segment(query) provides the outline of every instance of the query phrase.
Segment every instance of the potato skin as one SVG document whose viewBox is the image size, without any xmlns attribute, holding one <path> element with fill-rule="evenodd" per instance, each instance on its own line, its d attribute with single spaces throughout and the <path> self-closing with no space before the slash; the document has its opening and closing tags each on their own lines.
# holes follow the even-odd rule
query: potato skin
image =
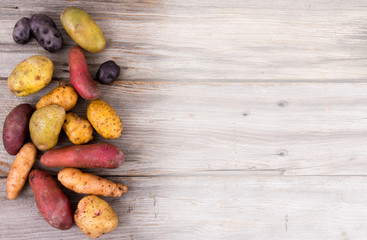
<svg viewBox="0 0 367 240">
<path fill-rule="evenodd" d="M 37 153 L 36 147 L 31 143 L 26 143 L 20 150 L 17 155 L 11 167 L 7 178 L 6 185 L 7 197 L 12 200 L 16 198 L 23 187 L 27 179 L 29 171 L 30 171 L 35 161 Z"/>
<path fill-rule="evenodd" d="M 19 19 L 15 25 L 13 29 L 13 40 L 18 44 L 26 44 L 30 39 L 32 35 L 31 30 L 31 21 L 29 18 L 25 17 L 24 17 L 20 19 Z"/>
<path fill-rule="evenodd" d="M 107 139 L 113 139 L 118 138 L 121 134 L 123 127 L 122 123 L 118 115 L 115 111 L 110 104 L 100 99 L 89 102 L 87 110 L 87 117 L 90 122 L 96 131 L 103 137 Z"/>
<path fill-rule="evenodd" d="M 100 65 L 96 75 L 96 78 L 100 83 L 105 84 L 109 84 L 115 81 L 118 77 L 120 73 L 120 66 L 117 65 L 114 61 L 110 60 L 109 60 Z"/>
<path fill-rule="evenodd" d="M 29 128 L 30 134 L 32 141 L 37 148 L 42 151 L 48 150 L 52 148 L 56 145 L 58 141 L 58 137 L 65 119 L 65 109 L 58 105 L 50 105 L 37 109 L 33 114 L 29 123 Z"/>
<path fill-rule="evenodd" d="M 34 110 L 32 106 L 28 104 L 21 104 L 17 106 L 9 113 L 4 122 L 3 129 L 3 143 L 6 150 L 9 154 L 13 155 L 17 154 L 19 150 L 22 146 L 27 135 L 28 131 L 28 126 L 30 118 Z"/>
<path fill-rule="evenodd" d="M 111 181 L 89 173 L 84 173 L 80 170 L 75 168 L 63 168 L 58 174 L 58 180 L 67 188 L 75 192 L 83 194 L 88 194 L 99 195 L 109 197 L 119 197 L 123 194 L 127 192 L 127 186 L 120 183 L 116 183 Z"/>
<path fill-rule="evenodd" d="M 40 160 L 42 164 L 48 167 L 63 167 L 86 168 L 105 168 L 112 169 L 118 167 L 124 163 L 124 155 L 122 151 L 115 146 L 111 144 L 105 143 L 98 143 L 94 144 L 82 145 L 77 145 L 55 149 L 49 151 L 43 154 Z"/>
<path fill-rule="evenodd" d="M 39 55 L 35 55 L 26 59 L 17 65 L 8 78 L 7 84 L 12 93 L 19 97 L 23 97 L 29 95 L 38 91 L 45 87 L 51 81 L 54 67 L 52 61 L 48 58 L 44 56 Z"/>
<path fill-rule="evenodd" d="M 35 39 L 39 44 L 41 46 L 46 50 L 52 53 L 53 53 L 61 49 L 63 42 L 63 38 L 61 32 L 58 30 L 56 25 L 53 20 L 49 16 L 42 14 L 34 14 L 31 18 L 31 28 L 32 34 Z"/>
<path fill-rule="evenodd" d="M 88 120 L 81 118 L 76 114 L 71 112 L 67 113 L 65 118 L 65 122 L 63 125 L 63 129 L 72 143 L 77 145 L 84 144 L 92 140 L 93 140 L 93 129 Z"/>
<path fill-rule="evenodd" d="M 102 32 L 100 29 L 90 16 L 86 12 L 81 9 L 74 7 L 68 7 L 63 10 L 60 18 L 63 26 L 66 31 L 75 42 L 84 49 L 92 53 L 98 53 L 102 51 L 105 47 L 106 41 Z"/>
<path fill-rule="evenodd" d="M 76 104 L 78 99 L 78 95 L 72 86 L 59 86 L 50 92 L 46 95 L 42 97 L 36 105 L 35 108 L 38 109 L 45 106 L 53 104 L 59 105 L 61 106 L 67 111 L 71 110 Z"/>
<path fill-rule="evenodd" d="M 73 215 L 70 204 L 68 199 L 61 190 L 58 186 L 55 180 L 49 174 L 42 170 L 36 169 L 31 171 L 29 175 L 29 182 L 32 189 L 34 193 L 35 200 L 38 208 L 45 220 L 53 227 L 62 230 L 66 230 L 71 228 L 73 224 Z"/>
<path fill-rule="evenodd" d="M 79 229 L 89 237 L 93 238 L 93 239 L 97 238 L 103 234 L 113 231 L 118 225 L 118 218 L 115 212 L 111 206 L 105 201 L 93 195 L 89 195 L 81 199 L 78 204 L 77 209 L 74 214 L 74 220 Z"/>
<path fill-rule="evenodd" d="M 86 60 L 84 54 L 80 48 L 76 46 L 71 48 L 69 55 L 69 62 L 70 78 L 70 82 L 81 97 L 87 100 L 93 100 L 98 99 L 100 95 L 100 91 L 98 87 L 92 78 L 89 72 Z"/>
</svg>

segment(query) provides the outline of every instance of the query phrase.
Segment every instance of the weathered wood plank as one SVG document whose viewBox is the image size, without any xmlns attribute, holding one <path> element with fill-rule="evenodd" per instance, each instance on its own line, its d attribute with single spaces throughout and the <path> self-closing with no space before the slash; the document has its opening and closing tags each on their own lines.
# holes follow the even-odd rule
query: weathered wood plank
<svg viewBox="0 0 367 240">
<path fill-rule="evenodd" d="M 120 138 L 112 141 L 103 139 L 95 133 L 95 140 L 114 143 L 126 153 L 126 163 L 119 169 L 98 172 L 104 175 L 123 175 L 202 174 L 219 174 L 214 171 L 236 171 L 240 175 L 255 174 L 250 171 L 260 171 L 259 174 L 296 175 L 365 175 L 367 153 L 366 149 L 367 139 L 367 84 L 361 83 L 348 84 L 335 83 L 202 83 L 142 82 L 117 82 L 110 86 L 101 86 L 102 98 L 111 103 L 121 117 L 124 124 L 124 131 Z M 0 120 L 2 124 L 7 114 L 13 107 L 22 102 L 36 103 L 40 97 L 59 84 L 55 81 L 42 91 L 24 98 L 17 98 L 7 90 L 5 81 L 0 81 L 0 88 L 4 90 L 3 103 L 0 107 Z M 1 175 L 6 175 L 14 157 L 7 154 L 4 149 L 0 147 L 0 157 L 2 162 Z M 87 101 L 80 101 L 75 110 L 80 116 L 85 116 Z M 64 145 L 70 144 L 63 134 L 60 141 Z"/>
<path fill-rule="evenodd" d="M 271 239 L 275 240 L 294 239 L 304 240 L 323 239 L 363 239 L 367 234 L 365 226 L 367 219 L 367 190 L 365 186 L 366 177 L 200 177 L 157 177 L 147 178 L 111 178 L 112 180 L 122 182 L 129 186 L 129 192 L 120 198 L 105 198 L 117 212 L 120 224 L 114 232 L 104 235 L 99 239 L 251 239 L 256 240 Z M 0 214 L 0 239 L 87 239 L 76 226 L 67 231 L 61 231 L 54 229 L 47 224 L 39 213 L 35 205 L 32 192 L 28 184 L 17 200 L 5 200 L 5 180 L 0 178 L 0 200 L 2 204 L 2 214 Z M 82 196 L 66 192 L 72 200 L 73 209 Z"/>
<path fill-rule="evenodd" d="M 79 6 L 91 14 L 107 37 L 107 49 L 99 54 L 86 54 L 91 73 L 95 74 L 100 63 L 113 58 L 123 69 L 119 82 L 109 86 L 101 86 L 103 98 L 112 104 L 123 120 L 124 128 L 122 137 L 116 140 L 108 141 L 95 134 L 95 142 L 113 142 L 126 153 L 126 162 L 121 168 L 113 170 L 88 170 L 128 185 L 129 192 L 120 198 L 105 198 L 118 213 L 120 224 L 116 230 L 100 239 L 308 239 L 364 239 L 367 234 L 364 226 L 367 219 L 365 176 L 349 176 L 366 174 L 367 86 L 364 82 L 367 75 L 365 63 L 367 6 L 363 0 L 306 2 L 299 0 L 256 1 L 132 0 L 51 1 L 47 0 L 23 1 L 19 0 L 9 1 L 0 0 L 0 90 L 2 97 L 0 108 L 0 124 L 13 107 L 22 102 L 36 103 L 40 97 L 58 85 L 58 81 L 54 81 L 44 90 L 25 98 L 17 98 L 8 91 L 5 80 L 16 64 L 33 54 L 42 54 L 51 58 L 55 64 L 54 79 L 65 81 L 69 78 L 67 58 L 68 51 L 74 43 L 61 27 L 59 15 L 66 6 Z M 0 200 L 3 212 L 0 216 L 0 239 L 88 239 L 74 226 L 70 231 L 57 231 L 47 224 L 37 210 L 28 183 L 17 200 L 7 200 L 5 196 L 5 177 L 14 158 L 0 148 Z M 39 12 L 46 13 L 54 19 L 64 35 L 65 47 L 56 54 L 49 54 L 33 41 L 23 46 L 15 45 L 10 34 L 17 19 Z M 74 111 L 85 117 L 87 101 L 80 101 Z M 81 196 L 66 190 L 74 209 Z M 62 147 L 70 144 L 63 133 L 60 138 Z M 48 169 L 55 175 L 58 169 Z M 334 175 L 330 176 L 308 176 L 304 175 Z"/>
<path fill-rule="evenodd" d="M 50 1 L 43 0 L 31 1 L 2 1 L 0 7 L 1 40 L 0 77 L 6 78 L 16 64 L 32 54 L 44 54 L 52 58 L 56 65 L 55 78 L 68 78 L 68 74 L 62 71 L 67 69 L 67 53 L 73 43 L 63 30 L 66 45 L 64 49 L 57 54 L 48 54 L 34 42 L 23 46 L 14 44 L 10 33 L 18 18 L 40 12 L 48 13 L 62 30 L 59 18 L 61 11 L 67 6 L 80 6 L 93 16 L 107 37 L 107 49 L 98 55 L 88 54 L 88 61 L 91 65 L 91 71 L 95 72 L 100 64 L 106 60 L 113 59 L 124 68 L 121 80 L 170 80 L 193 81 L 197 80 L 298 81 L 364 81 L 367 74 L 365 65 L 367 48 L 366 35 L 367 7 L 363 0 L 343 1 L 320 1 L 312 3 L 299 0 L 281 0 L 265 2 L 255 0 L 245 1 L 230 0 L 226 1 L 199 1 L 194 0 L 140 1 L 136 0 L 114 1 Z"/>
</svg>

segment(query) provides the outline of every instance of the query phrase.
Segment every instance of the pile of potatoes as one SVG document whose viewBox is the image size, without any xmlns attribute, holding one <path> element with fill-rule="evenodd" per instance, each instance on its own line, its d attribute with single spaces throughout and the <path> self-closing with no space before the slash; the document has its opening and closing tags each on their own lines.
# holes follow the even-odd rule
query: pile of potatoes
<svg viewBox="0 0 367 240">
<path fill-rule="evenodd" d="M 114 182 L 89 173 L 83 172 L 77 168 L 104 168 L 111 169 L 120 167 L 124 162 L 124 153 L 117 147 L 108 143 L 86 144 L 93 140 L 94 129 L 103 137 L 107 139 L 114 139 L 119 138 L 124 127 L 118 115 L 111 105 L 99 98 L 101 93 L 97 85 L 89 73 L 87 63 L 82 48 L 93 53 L 101 52 L 105 48 L 106 42 L 101 30 L 86 12 L 78 8 L 68 7 L 61 13 L 61 22 L 66 31 L 79 46 L 72 47 L 69 53 L 70 84 L 59 86 L 41 98 L 34 107 L 26 103 L 16 106 L 6 117 L 3 127 L 3 144 L 8 153 L 16 156 L 9 173 L 6 184 L 7 197 L 15 200 L 28 179 L 34 194 L 36 204 L 41 214 L 50 225 L 61 230 L 70 229 L 75 222 L 82 232 L 92 238 L 96 238 L 115 229 L 119 223 L 116 213 L 108 203 L 97 196 L 119 197 L 127 191 L 127 186 L 123 184 Z M 54 68 L 53 62 L 47 57 L 40 55 L 35 55 L 26 59 L 17 65 L 11 73 L 7 82 L 10 91 L 18 97 L 23 97 L 41 90 L 51 81 Z M 14 42 L 25 44 L 32 34 L 47 51 L 47 45 L 58 44 L 62 37 L 52 19 L 42 14 L 34 14 L 31 19 L 25 18 L 18 21 L 13 30 Z M 58 181 L 67 188 L 77 193 L 89 195 L 81 199 L 74 214 L 68 199 L 58 186 L 56 180 L 47 172 L 40 169 L 32 169 L 37 157 L 37 151 L 47 151 L 41 156 L 40 163 L 48 167 L 64 167 L 57 175 Z M 114 62 L 109 61 L 100 67 L 96 78 L 102 83 L 110 83 L 117 79 L 120 69 Z M 76 105 L 79 96 L 89 101 L 85 119 L 70 111 Z M 70 140 L 75 145 L 54 149 L 58 142 L 59 134 L 63 129 Z M 24 143 L 29 132 L 31 142 Z M 44 40 L 50 38 L 50 42 Z"/>
</svg>

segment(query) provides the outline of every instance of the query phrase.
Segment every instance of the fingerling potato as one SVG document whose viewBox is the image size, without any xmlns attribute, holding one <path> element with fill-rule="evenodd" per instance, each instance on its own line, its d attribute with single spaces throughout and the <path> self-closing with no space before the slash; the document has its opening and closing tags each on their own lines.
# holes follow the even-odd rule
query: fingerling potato
<svg viewBox="0 0 367 240">
<path fill-rule="evenodd" d="M 80 170 L 75 168 L 63 168 L 58 174 L 58 179 L 65 187 L 78 193 L 85 194 L 90 194 L 111 197 L 119 197 L 123 194 L 127 192 L 127 186 L 120 183 L 116 183 L 93 174 L 88 173 L 84 173 Z"/>
<path fill-rule="evenodd" d="M 37 153 L 36 147 L 31 143 L 26 143 L 19 151 L 11 167 L 7 178 L 6 185 L 6 190 L 8 199 L 15 199 L 23 187 L 27 179 L 29 173 L 35 161 Z"/>
<path fill-rule="evenodd" d="M 49 151 L 43 154 L 40 160 L 42 164 L 48 167 L 64 167 L 87 168 L 106 168 L 111 169 L 116 168 L 120 166 L 124 163 L 124 155 L 122 151 L 114 145 L 106 143 L 95 143 L 97 144 L 77 145 L 55 149 Z"/>
</svg>

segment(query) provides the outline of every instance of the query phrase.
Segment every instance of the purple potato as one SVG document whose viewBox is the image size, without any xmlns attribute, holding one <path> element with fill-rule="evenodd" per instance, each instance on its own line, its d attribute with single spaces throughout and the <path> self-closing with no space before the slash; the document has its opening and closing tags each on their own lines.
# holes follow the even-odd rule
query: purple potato
<svg viewBox="0 0 367 240">
<path fill-rule="evenodd" d="M 63 40 L 61 32 L 57 29 L 56 25 L 52 19 L 46 15 L 42 14 L 34 14 L 31 18 L 31 30 L 34 37 L 41 46 L 46 50 L 53 53 L 60 49 L 62 46 Z"/>
<path fill-rule="evenodd" d="M 14 41 L 18 44 L 25 44 L 30 41 L 31 35 L 31 22 L 29 18 L 24 17 L 19 20 L 18 21 L 15 25 L 13 29 L 13 37 Z"/>
<path fill-rule="evenodd" d="M 114 82 L 118 77 L 120 73 L 120 68 L 114 61 L 110 60 L 100 65 L 99 69 L 98 69 L 96 77 L 98 81 L 102 83 L 103 84 L 108 84 Z"/>
<path fill-rule="evenodd" d="M 30 118 L 34 110 L 32 106 L 28 104 L 20 104 L 13 109 L 8 115 L 5 120 L 3 127 L 3 143 L 6 150 L 9 154 L 13 155 L 17 154 L 19 150 L 22 146 L 27 135 L 28 131 L 28 126 Z"/>
</svg>

